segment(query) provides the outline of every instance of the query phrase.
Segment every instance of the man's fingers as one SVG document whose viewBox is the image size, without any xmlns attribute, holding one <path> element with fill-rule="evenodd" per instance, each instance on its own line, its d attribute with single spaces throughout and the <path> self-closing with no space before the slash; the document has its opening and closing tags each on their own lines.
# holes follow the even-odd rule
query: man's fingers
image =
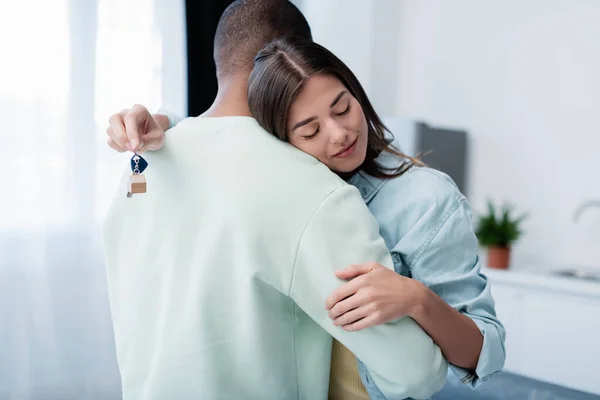
<svg viewBox="0 0 600 400">
<path fill-rule="evenodd" d="M 122 148 L 110 137 L 108 138 L 107 139 L 107 144 L 113 149 L 121 153 L 125 152 L 127 150 Z"/>
</svg>

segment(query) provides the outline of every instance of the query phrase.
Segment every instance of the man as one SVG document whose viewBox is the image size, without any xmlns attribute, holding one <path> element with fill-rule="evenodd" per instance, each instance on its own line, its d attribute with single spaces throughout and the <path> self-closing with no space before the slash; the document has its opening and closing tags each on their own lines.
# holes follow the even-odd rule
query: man
<svg viewBox="0 0 600 400">
<path fill-rule="evenodd" d="M 327 399 L 332 335 L 351 350 L 368 368 L 372 378 L 387 399 L 427 398 L 441 388 L 446 379 L 447 363 L 429 337 L 409 318 L 351 333 L 334 326 L 325 309 L 325 298 L 342 283 L 333 272 L 351 264 L 373 261 L 392 268 L 392 262 L 376 224 L 356 189 L 346 184 L 315 159 L 264 132 L 250 114 L 245 91 L 256 51 L 277 36 L 299 36 L 310 41 L 310 28 L 300 12 L 286 0 L 237 1 L 224 11 L 214 40 L 219 92 L 212 106 L 202 117 L 186 119 L 170 131 L 169 140 L 160 152 L 148 153 L 148 193 L 126 198 L 124 191 L 117 194 L 105 221 L 105 236 L 108 285 L 124 399 Z M 165 133 L 144 108 L 138 106 L 131 112 L 113 116 L 109 133 L 114 147 L 140 148 L 148 138 L 161 141 Z"/>
</svg>

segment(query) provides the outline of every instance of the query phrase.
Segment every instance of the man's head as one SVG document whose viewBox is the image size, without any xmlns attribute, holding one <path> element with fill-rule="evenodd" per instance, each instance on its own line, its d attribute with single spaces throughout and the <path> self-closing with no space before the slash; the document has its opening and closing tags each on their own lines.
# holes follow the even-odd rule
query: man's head
<svg viewBox="0 0 600 400">
<path fill-rule="evenodd" d="M 297 7 L 287 0 L 236 0 L 225 10 L 218 23 L 214 44 L 214 57 L 219 77 L 229 76 L 241 73 L 248 73 L 252 70 L 254 58 L 260 49 L 276 38 L 288 37 L 297 37 L 304 40 L 312 41 L 311 31 L 308 23 Z"/>
</svg>

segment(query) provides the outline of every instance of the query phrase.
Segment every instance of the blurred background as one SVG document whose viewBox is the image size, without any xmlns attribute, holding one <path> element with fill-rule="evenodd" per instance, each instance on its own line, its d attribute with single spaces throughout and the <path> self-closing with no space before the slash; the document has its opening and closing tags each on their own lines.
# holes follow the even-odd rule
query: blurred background
<svg viewBox="0 0 600 400">
<path fill-rule="evenodd" d="M 488 214 L 488 204 L 513 206 L 515 216 L 528 215 L 515 225 L 523 233 L 510 243 L 509 268 L 483 268 L 491 281 L 499 316 L 507 327 L 507 370 L 473 393 L 451 382 L 438 399 L 600 399 L 600 210 L 600 136 L 596 123 L 600 110 L 600 0 L 296 0 L 312 27 L 314 39 L 334 52 L 356 73 L 381 116 L 409 154 L 429 152 L 424 161 L 452 175 L 473 206 L 475 223 Z M 218 18 L 231 0 L 0 0 L 0 286 L 0 399 L 119 399 L 120 389 L 104 275 L 100 232 L 102 219 L 130 156 L 109 151 L 105 131 L 110 115 L 139 102 L 155 112 L 161 107 L 181 116 L 196 116 L 206 110 L 216 91 L 211 43 Z M 488 248 L 495 244 L 486 242 L 480 253 L 484 265 L 488 265 Z"/>
</svg>

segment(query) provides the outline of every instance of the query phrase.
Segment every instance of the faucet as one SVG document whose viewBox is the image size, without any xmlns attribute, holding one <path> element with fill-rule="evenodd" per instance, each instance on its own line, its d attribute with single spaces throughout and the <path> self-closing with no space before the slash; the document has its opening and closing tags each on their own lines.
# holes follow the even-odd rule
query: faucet
<svg viewBox="0 0 600 400">
<path fill-rule="evenodd" d="M 582 203 L 576 210 L 574 214 L 574 222 L 577 222 L 584 210 L 591 207 L 599 207 L 600 209 L 600 200 L 589 200 L 589 201 Z"/>
</svg>

